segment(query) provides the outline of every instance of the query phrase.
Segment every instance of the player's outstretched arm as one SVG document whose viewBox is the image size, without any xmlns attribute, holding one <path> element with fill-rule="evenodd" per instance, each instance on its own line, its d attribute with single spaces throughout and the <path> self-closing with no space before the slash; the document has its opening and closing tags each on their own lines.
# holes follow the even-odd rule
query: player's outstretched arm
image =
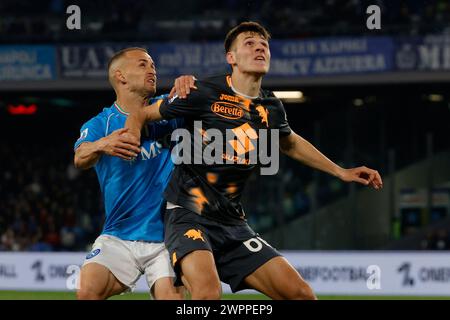
<svg viewBox="0 0 450 320">
<path fill-rule="evenodd" d="M 94 142 L 84 142 L 76 149 L 74 159 L 74 164 L 76 168 L 87 169 L 95 165 L 103 153 L 104 154 L 119 157 L 126 160 L 130 160 L 132 157 L 136 157 L 140 151 L 139 146 L 139 140 L 130 135 L 127 134 L 128 129 L 123 128 L 115 131 L 109 135 Z"/>
<path fill-rule="evenodd" d="M 325 156 L 310 143 L 308 141 L 292 131 L 290 135 L 280 138 L 280 149 L 283 153 L 296 160 L 316 169 L 326 172 L 337 177 L 346 182 L 357 182 L 365 185 L 369 185 L 378 190 L 378 189 L 382 188 L 382 181 L 381 177 L 377 171 L 363 166 L 349 169 L 345 169 L 339 166 Z"/>
<path fill-rule="evenodd" d="M 145 107 L 136 112 L 130 113 L 125 124 L 125 128 L 129 128 L 129 133 L 135 137 L 140 140 L 141 131 L 145 123 L 153 121 L 161 120 L 162 116 L 159 110 L 162 100 L 159 100 L 153 104 Z M 174 85 L 169 95 L 169 98 L 173 98 L 176 96 L 182 99 L 185 99 L 191 93 L 191 89 L 198 89 L 195 85 L 196 78 L 191 75 L 179 76 L 175 81 Z"/>
<path fill-rule="evenodd" d="M 162 117 L 159 111 L 159 107 L 161 103 L 161 99 L 152 105 L 146 106 L 138 111 L 132 112 L 128 116 L 125 124 L 125 128 L 129 129 L 129 134 L 139 141 L 141 136 L 141 131 L 145 123 L 153 121 L 161 120 Z"/>
</svg>

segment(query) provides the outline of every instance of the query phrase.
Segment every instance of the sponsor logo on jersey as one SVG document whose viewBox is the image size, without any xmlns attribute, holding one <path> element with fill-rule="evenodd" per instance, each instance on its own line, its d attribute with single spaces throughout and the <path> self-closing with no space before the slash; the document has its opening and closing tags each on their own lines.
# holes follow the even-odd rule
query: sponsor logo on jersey
<svg viewBox="0 0 450 320">
<path fill-rule="evenodd" d="M 143 144 L 141 147 L 141 159 L 144 160 L 148 160 L 157 157 L 162 151 L 163 146 L 157 141 L 150 143 L 147 149 Z"/>
<path fill-rule="evenodd" d="M 244 112 L 242 108 L 231 103 L 223 102 L 214 102 L 211 106 L 211 111 L 221 117 L 234 120 L 242 118 L 244 114 Z"/>
<path fill-rule="evenodd" d="M 244 110 L 249 111 L 250 111 L 250 106 L 251 100 L 240 96 L 230 95 L 225 94 L 221 94 L 219 98 L 219 100 L 223 101 L 227 101 L 232 103 L 236 103 L 240 105 Z"/>
</svg>

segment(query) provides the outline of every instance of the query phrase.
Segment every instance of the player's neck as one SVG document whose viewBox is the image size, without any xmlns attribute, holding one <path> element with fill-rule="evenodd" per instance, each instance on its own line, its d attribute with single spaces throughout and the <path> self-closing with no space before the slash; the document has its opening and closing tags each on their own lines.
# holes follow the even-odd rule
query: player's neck
<svg viewBox="0 0 450 320">
<path fill-rule="evenodd" d="M 117 105 L 118 105 L 121 109 L 127 113 L 133 112 L 138 110 L 148 104 L 148 97 L 144 97 L 136 95 L 122 95 L 118 94 L 116 100 Z"/>
<path fill-rule="evenodd" d="M 242 73 L 238 72 L 233 72 L 231 76 L 231 82 L 233 91 L 238 94 L 245 96 L 249 98 L 254 98 L 258 97 L 260 92 L 262 79 L 262 76 Z"/>
</svg>

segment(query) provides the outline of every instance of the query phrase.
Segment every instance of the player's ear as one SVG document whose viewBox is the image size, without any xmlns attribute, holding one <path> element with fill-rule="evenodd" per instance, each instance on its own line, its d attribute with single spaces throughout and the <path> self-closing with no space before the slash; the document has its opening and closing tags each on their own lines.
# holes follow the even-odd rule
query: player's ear
<svg viewBox="0 0 450 320">
<path fill-rule="evenodd" d="M 124 84 L 126 83 L 126 79 L 122 72 L 120 70 L 116 70 L 115 73 L 115 77 L 117 80 L 118 81 Z"/>
<path fill-rule="evenodd" d="M 228 51 L 226 54 L 226 60 L 228 64 L 233 65 L 235 64 L 235 59 L 234 52 L 232 51 Z"/>
</svg>

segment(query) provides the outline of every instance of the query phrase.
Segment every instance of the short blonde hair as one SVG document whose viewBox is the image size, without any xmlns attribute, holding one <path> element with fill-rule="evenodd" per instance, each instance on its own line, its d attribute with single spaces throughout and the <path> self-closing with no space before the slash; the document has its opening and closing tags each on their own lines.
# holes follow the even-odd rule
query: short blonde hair
<svg viewBox="0 0 450 320">
<path fill-rule="evenodd" d="M 138 50 L 144 52 L 148 54 L 148 52 L 145 48 L 137 47 L 128 47 L 130 48 L 125 48 L 115 53 L 110 59 L 108 63 L 108 67 L 107 69 L 108 73 L 108 77 L 110 84 L 114 87 L 113 79 L 112 78 L 110 72 L 111 74 L 111 69 L 112 65 L 122 57 L 128 52 Z"/>
</svg>

